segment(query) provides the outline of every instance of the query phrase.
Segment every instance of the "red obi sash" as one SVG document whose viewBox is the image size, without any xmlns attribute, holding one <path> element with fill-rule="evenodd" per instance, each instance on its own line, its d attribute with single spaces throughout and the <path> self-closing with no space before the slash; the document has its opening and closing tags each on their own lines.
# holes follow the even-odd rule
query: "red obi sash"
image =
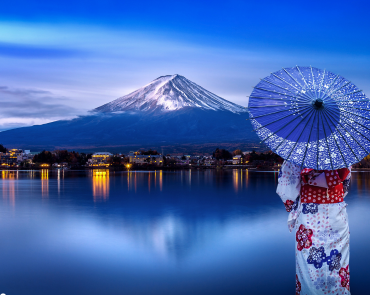
<svg viewBox="0 0 370 295">
<path fill-rule="evenodd" d="M 301 198 L 301 203 L 314 203 L 323 204 L 336 203 L 343 202 L 344 193 L 343 188 L 343 182 L 347 176 L 350 172 L 347 168 L 343 168 L 336 170 L 317 170 L 306 168 L 301 171 L 302 184 L 300 192 Z M 316 178 L 318 182 L 320 175 L 321 177 L 325 176 L 327 187 L 317 186 L 321 184 L 315 182 Z"/>
</svg>

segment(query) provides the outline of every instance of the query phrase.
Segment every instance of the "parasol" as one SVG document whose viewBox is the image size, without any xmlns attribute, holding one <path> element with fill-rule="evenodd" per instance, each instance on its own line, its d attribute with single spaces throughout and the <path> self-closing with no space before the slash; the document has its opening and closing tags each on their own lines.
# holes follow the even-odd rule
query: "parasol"
<svg viewBox="0 0 370 295">
<path fill-rule="evenodd" d="M 347 167 L 358 162 L 370 153 L 370 102 L 363 92 L 348 80 L 331 72 L 311 67 L 296 67 L 290 68 L 284 68 L 261 80 L 254 89 L 249 99 L 249 116 L 254 129 L 263 142 L 267 144 L 272 150 L 286 160 L 301 166 L 321 170 L 332 170 Z"/>
</svg>

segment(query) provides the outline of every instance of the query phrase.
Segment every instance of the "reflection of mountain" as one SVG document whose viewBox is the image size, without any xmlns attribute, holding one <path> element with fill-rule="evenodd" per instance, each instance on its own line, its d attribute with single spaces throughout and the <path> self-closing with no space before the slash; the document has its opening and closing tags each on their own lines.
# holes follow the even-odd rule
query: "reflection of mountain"
<svg viewBox="0 0 370 295">
<path fill-rule="evenodd" d="M 240 219 L 235 216 L 220 220 L 219 216 L 215 215 L 207 216 L 190 216 L 178 214 L 169 214 L 163 213 L 162 215 L 154 216 L 147 215 L 147 216 L 142 215 L 138 218 L 134 218 L 126 215 L 121 216 L 115 215 L 116 224 L 117 234 L 134 248 L 143 248 L 152 252 L 152 251 L 169 260 L 173 260 L 179 262 L 185 259 L 198 248 L 204 246 L 203 244 L 214 243 L 218 243 L 216 238 L 224 233 L 231 231 L 240 224 Z"/>
<path fill-rule="evenodd" d="M 227 208 L 222 212 L 220 211 L 211 213 L 191 212 L 184 211 L 179 208 L 173 208 L 173 213 L 157 213 L 155 217 L 151 212 L 141 212 L 136 216 L 125 214 L 118 214 L 118 212 L 110 212 L 110 219 L 114 216 L 115 224 L 116 234 L 133 248 L 156 253 L 167 260 L 178 263 L 185 261 L 190 257 L 196 255 L 199 249 L 208 249 L 212 250 L 219 247 L 224 243 L 232 243 L 233 240 L 247 241 L 258 237 L 261 239 L 268 238 L 263 234 L 266 229 L 266 225 L 269 221 L 278 217 L 280 221 L 286 219 L 283 209 L 277 210 L 269 207 L 258 214 L 251 214 L 247 211 L 236 210 L 236 208 Z M 275 231 L 282 231 L 286 230 L 284 222 Z M 272 227 L 275 227 L 277 221 L 273 221 Z M 105 217 L 99 216 L 104 221 Z"/>
<path fill-rule="evenodd" d="M 199 249 L 218 247 L 220 237 L 234 239 L 244 236 L 254 219 L 263 219 L 261 212 L 265 213 L 265 208 L 271 206 L 271 199 L 276 201 L 275 188 L 265 184 L 271 183 L 271 173 L 268 178 L 264 173 L 249 173 L 245 170 L 221 171 L 193 171 L 195 170 L 173 172 L 169 171 L 146 171 L 116 172 L 103 169 L 92 171 L 61 171 L 49 170 L 33 172 L 19 171 L 20 178 L 10 183 L 15 172 L 3 172 L 0 187 L 4 200 L 15 200 L 30 184 L 20 180 L 24 178 L 37 183 L 28 193 L 28 199 L 38 205 L 39 199 L 48 195 L 47 210 L 68 211 L 76 218 L 70 224 L 84 223 L 83 230 L 86 230 L 85 224 L 91 226 L 88 236 L 94 239 L 99 239 L 94 233 L 94 228 L 101 228 L 109 237 L 123 242 L 131 249 L 141 249 L 145 252 L 154 252 L 170 261 L 181 262 L 196 254 Z M 262 196 L 271 196 L 267 201 Z M 282 214 L 284 214 L 283 204 L 277 203 L 282 206 Z M 18 180 L 18 186 L 13 184 Z"/>
<path fill-rule="evenodd" d="M 249 121 L 247 121 L 248 115 L 245 108 L 228 101 L 206 90 L 198 85 L 179 75 L 160 77 L 134 92 L 95 109 L 90 115 L 67 121 L 58 121 L 47 124 L 4 131 L 0 133 L 0 142 L 8 147 L 35 149 L 76 148 L 82 150 L 108 149 L 112 151 L 121 151 L 125 152 L 142 147 L 147 148 L 163 149 L 167 152 L 176 151 L 190 152 L 200 150 L 212 150 L 218 147 L 223 148 L 249 148 L 259 141 Z"/>
<path fill-rule="evenodd" d="M 232 196 L 244 191 L 249 185 L 249 173 L 245 170 L 238 169 L 233 171 L 217 173 L 217 178 L 213 171 L 198 172 L 189 170 L 176 173 L 157 171 L 123 173 L 119 177 L 125 185 L 115 192 L 113 174 L 110 180 L 110 199 L 105 205 L 104 210 L 98 213 L 100 218 L 106 215 L 115 220 L 115 227 L 123 238 L 135 248 L 144 248 L 156 252 L 166 258 L 180 262 L 185 259 L 199 247 L 205 247 L 204 243 L 219 243 L 218 239 L 222 232 L 225 237 L 231 232 L 241 231 L 244 225 L 247 229 L 248 219 L 244 214 L 244 210 L 235 204 L 235 200 Z M 197 187 L 202 184 L 219 190 L 222 195 L 218 196 L 213 191 L 208 191 L 200 198 L 191 198 L 187 190 L 191 187 Z M 229 192 L 229 198 L 221 192 Z M 226 187 L 222 187 L 226 183 L 230 184 Z"/>
<path fill-rule="evenodd" d="M 197 237 L 202 236 L 204 233 L 197 232 L 193 227 L 189 227 L 188 222 L 179 216 L 171 215 L 166 215 L 153 218 L 144 218 L 140 220 L 136 219 L 127 219 L 123 217 L 123 223 L 122 232 L 125 237 L 132 242 L 135 247 L 145 247 L 153 250 L 162 256 L 168 258 L 174 258 L 177 260 L 181 259 L 197 242 Z"/>
</svg>

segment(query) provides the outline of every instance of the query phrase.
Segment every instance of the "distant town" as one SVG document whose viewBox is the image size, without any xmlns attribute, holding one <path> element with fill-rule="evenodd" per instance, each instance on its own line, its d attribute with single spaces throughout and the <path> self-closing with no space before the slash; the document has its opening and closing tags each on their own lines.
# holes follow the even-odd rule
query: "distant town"
<svg viewBox="0 0 370 295">
<path fill-rule="evenodd" d="M 231 152 L 225 149 L 221 149 L 217 148 L 212 154 L 192 155 L 183 154 L 183 155 L 160 154 L 155 150 L 144 150 L 132 151 L 126 154 L 119 153 L 115 154 L 108 152 L 82 153 L 66 150 L 44 151 L 36 153 L 29 150 L 17 149 L 8 149 L 0 144 L 0 169 L 97 169 L 101 168 L 119 170 L 135 170 L 139 169 L 143 170 L 158 169 L 210 169 L 214 168 L 221 169 L 236 168 L 259 169 L 278 169 L 283 162 L 282 158 L 271 151 L 263 152 L 235 150 Z M 360 162 L 351 167 L 361 169 L 370 169 L 370 154 Z"/>
<path fill-rule="evenodd" d="M 223 169 L 241 167 L 254 169 L 261 168 L 261 169 L 268 168 L 279 167 L 283 161 L 281 157 L 271 152 L 244 151 L 237 149 L 231 152 L 227 150 L 217 148 L 212 154 L 192 155 L 183 154 L 183 155 L 160 154 L 155 150 L 144 150 L 132 151 L 126 154 L 119 153 L 115 154 L 108 152 L 82 153 L 64 150 L 46 151 L 36 153 L 29 150 L 17 149 L 8 149 L 0 144 L 0 165 L 1 169 L 79 169 L 84 168 L 88 169 L 103 168 L 130 170 L 159 168 L 164 169 L 219 168 Z"/>
</svg>

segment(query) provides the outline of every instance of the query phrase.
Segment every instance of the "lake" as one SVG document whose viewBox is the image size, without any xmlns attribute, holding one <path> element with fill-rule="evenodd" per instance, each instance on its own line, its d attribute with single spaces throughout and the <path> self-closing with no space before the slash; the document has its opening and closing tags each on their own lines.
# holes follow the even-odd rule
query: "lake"
<svg viewBox="0 0 370 295">
<path fill-rule="evenodd" d="M 124 294 L 210 294 L 214 295 L 251 294 L 295 294 L 295 234 L 288 231 L 287 224 L 288 214 L 276 193 L 277 173 L 252 171 L 238 169 L 225 171 L 205 170 L 115 172 L 106 170 L 84 171 L 0 171 L 0 266 L 0 291 L 7 295 Z M 351 236 L 351 248 L 350 265 L 352 294 L 366 294 L 368 290 L 368 278 L 370 274 L 370 235 L 367 228 L 370 224 L 370 173 L 353 172 L 350 194 L 346 198 Z"/>
</svg>

